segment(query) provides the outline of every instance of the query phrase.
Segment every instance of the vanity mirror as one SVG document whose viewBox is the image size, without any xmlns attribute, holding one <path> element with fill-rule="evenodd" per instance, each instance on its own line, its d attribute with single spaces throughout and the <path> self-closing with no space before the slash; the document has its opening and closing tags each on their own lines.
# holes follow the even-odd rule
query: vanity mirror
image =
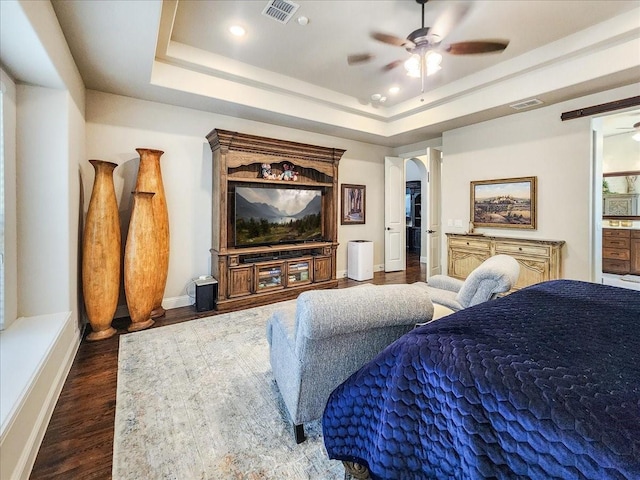
<svg viewBox="0 0 640 480">
<path fill-rule="evenodd" d="M 640 219 L 640 171 L 626 171 L 624 172 L 615 172 L 603 173 L 603 218 L 608 219 Z"/>
</svg>

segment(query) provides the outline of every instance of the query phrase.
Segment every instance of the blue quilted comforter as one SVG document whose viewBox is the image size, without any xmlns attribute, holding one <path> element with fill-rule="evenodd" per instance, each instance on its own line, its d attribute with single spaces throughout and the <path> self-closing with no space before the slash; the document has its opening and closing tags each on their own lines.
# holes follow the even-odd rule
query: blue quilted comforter
<svg viewBox="0 0 640 480">
<path fill-rule="evenodd" d="M 558 280 L 532 286 L 508 296 L 470 308 L 411 331 L 386 349 L 332 392 L 323 416 L 324 442 L 330 458 L 355 462 L 368 467 L 373 479 L 468 479 L 487 478 L 578 479 L 640 479 L 640 292 L 576 281 Z"/>
</svg>

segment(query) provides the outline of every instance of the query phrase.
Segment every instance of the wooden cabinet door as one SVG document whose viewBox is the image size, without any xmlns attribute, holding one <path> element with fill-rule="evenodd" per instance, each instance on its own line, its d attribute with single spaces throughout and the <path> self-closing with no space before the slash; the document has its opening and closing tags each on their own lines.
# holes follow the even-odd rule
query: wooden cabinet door
<svg viewBox="0 0 640 480">
<path fill-rule="evenodd" d="M 603 237 L 616 238 L 630 238 L 630 230 L 626 229 L 622 229 L 604 228 L 603 231 Z"/>
<path fill-rule="evenodd" d="M 312 263 L 312 258 L 303 258 L 305 257 L 291 261 L 288 261 L 286 269 L 287 273 L 287 287 L 311 283 L 313 277 L 311 269 L 313 268 Z"/>
<path fill-rule="evenodd" d="M 631 234 L 629 229 L 607 229 L 603 229 L 602 268 L 603 273 L 621 274 L 622 275 L 630 273 L 631 262 L 630 262 L 632 251 Z"/>
<path fill-rule="evenodd" d="M 515 257 L 520 267 L 520 273 L 517 282 L 512 289 L 516 290 L 538 283 L 550 280 L 550 261 L 546 259 L 541 259 L 521 257 Z"/>
<path fill-rule="evenodd" d="M 314 282 L 318 282 L 330 280 L 332 271 L 331 259 L 330 255 L 326 257 L 314 257 Z"/>
<path fill-rule="evenodd" d="M 489 250 L 482 251 L 460 250 L 454 248 L 450 248 L 449 253 L 448 275 L 463 280 L 476 268 L 483 262 L 491 256 Z"/>
<path fill-rule="evenodd" d="M 253 272 L 253 266 L 241 266 L 243 267 L 231 268 L 229 270 L 229 297 L 234 297 L 252 294 Z"/>
<path fill-rule="evenodd" d="M 640 275 L 640 230 L 638 233 L 638 238 L 631 238 L 630 255 L 630 273 L 636 275 Z"/>
<path fill-rule="evenodd" d="M 254 290 L 256 293 L 270 290 L 283 288 L 284 284 L 285 266 L 284 262 L 272 262 L 266 263 L 256 264 L 255 273 L 255 281 Z"/>
<path fill-rule="evenodd" d="M 452 238 L 448 238 L 448 275 L 463 280 L 476 268 L 483 262 L 491 256 L 491 240 L 486 238 L 474 237 L 456 237 Z"/>
<path fill-rule="evenodd" d="M 630 261 L 603 258 L 602 263 L 602 269 L 603 273 L 607 273 L 620 274 L 622 275 L 630 273 Z"/>
</svg>

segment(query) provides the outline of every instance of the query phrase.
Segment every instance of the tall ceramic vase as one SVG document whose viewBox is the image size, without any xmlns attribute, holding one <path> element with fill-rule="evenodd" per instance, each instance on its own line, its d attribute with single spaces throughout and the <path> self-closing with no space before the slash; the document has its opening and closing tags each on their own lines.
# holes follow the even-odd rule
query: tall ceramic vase
<svg viewBox="0 0 640 480">
<path fill-rule="evenodd" d="M 169 228 L 168 213 L 160 166 L 160 157 L 164 152 L 159 150 L 140 148 L 136 149 L 140 157 L 140 161 L 135 190 L 142 192 L 150 192 L 155 193 L 153 200 L 153 213 L 155 220 L 155 230 L 154 239 L 157 245 L 157 255 L 154 265 L 155 269 L 152 274 L 155 280 L 153 309 L 151 315 L 153 319 L 164 315 L 165 311 L 162 305 L 168 272 L 169 252 Z"/>
<path fill-rule="evenodd" d="M 124 286 L 131 323 L 128 330 L 133 331 L 141 330 L 150 327 L 154 322 L 150 315 L 153 308 L 157 282 L 155 277 L 157 257 L 157 243 L 155 239 L 155 224 L 153 212 L 153 201 L 154 193 L 133 191 L 133 206 L 125 248 L 124 265 Z"/>
<path fill-rule="evenodd" d="M 116 310 L 119 293 L 120 277 L 121 242 L 118 209 L 113 180 L 113 172 L 117 164 L 99 160 L 89 160 L 95 170 L 95 177 L 84 229 L 82 257 L 82 281 L 84 302 L 88 318 L 93 331 L 86 339 L 93 341 L 109 338 L 117 332 L 111 325 Z"/>
</svg>

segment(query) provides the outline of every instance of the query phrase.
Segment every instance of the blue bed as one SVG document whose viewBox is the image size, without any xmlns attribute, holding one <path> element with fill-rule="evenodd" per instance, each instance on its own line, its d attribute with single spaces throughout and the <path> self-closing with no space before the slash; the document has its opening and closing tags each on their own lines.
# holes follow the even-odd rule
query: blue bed
<svg viewBox="0 0 640 480">
<path fill-rule="evenodd" d="M 469 308 L 411 331 L 382 352 L 332 392 L 323 416 L 324 442 L 330 458 L 354 463 L 367 468 L 372 479 L 474 479 L 479 478 L 640 479 L 640 292 L 578 281 L 560 280 L 534 285 L 506 297 Z"/>
</svg>

